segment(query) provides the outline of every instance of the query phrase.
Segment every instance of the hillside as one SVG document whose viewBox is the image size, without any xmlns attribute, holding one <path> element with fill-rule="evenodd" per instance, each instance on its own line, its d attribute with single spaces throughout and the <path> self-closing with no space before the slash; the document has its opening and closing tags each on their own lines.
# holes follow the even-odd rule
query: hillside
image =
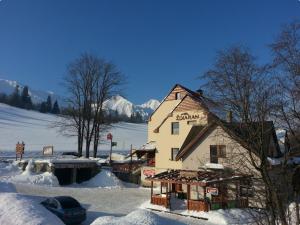
<svg viewBox="0 0 300 225">
<path fill-rule="evenodd" d="M 49 91 L 35 90 L 29 87 L 29 94 L 31 97 L 33 103 L 39 103 L 46 100 L 49 94 L 51 97 L 53 101 L 58 100 L 59 104 L 63 104 L 63 98 L 55 94 L 51 91 Z M 0 79 L 0 93 L 4 93 L 8 95 L 12 94 L 14 91 L 17 85 L 19 85 L 19 86 L 20 94 L 23 89 L 25 85 L 23 85 L 16 81 L 13 81 L 4 79 Z"/>
<path fill-rule="evenodd" d="M 56 151 L 72 151 L 76 150 L 76 137 L 67 137 L 60 134 L 57 128 L 52 127 L 59 118 L 58 116 L 48 114 L 44 114 L 34 111 L 25 110 L 13 107 L 0 103 L 0 151 L 14 151 L 15 145 L 18 141 L 24 141 L 26 145 L 26 150 L 35 151 L 41 151 L 43 146 L 49 145 L 53 145 Z M 118 142 L 118 146 L 113 148 L 117 150 L 128 150 L 132 143 L 134 147 L 138 147 L 145 143 L 147 138 L 147 124 L 117 123 L 110 131 L 114 137 L 114 141 Z M 103 141 L 99 148 L 101 150 L 108 150 L 109 146 L 107 142 Z"/>
</svg>

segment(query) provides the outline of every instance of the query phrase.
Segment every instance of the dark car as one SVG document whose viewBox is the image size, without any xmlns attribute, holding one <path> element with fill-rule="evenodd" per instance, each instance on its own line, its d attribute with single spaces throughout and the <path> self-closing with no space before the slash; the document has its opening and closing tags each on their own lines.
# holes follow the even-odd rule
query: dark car
<svg viewBox="0 0 300 225">
<path fill-rule="evenodd" d="M 71 197 L 67 196 L 58 196 L 56 197 L 48 198 L 42 202 L 40 203 L 43 205 L 49 210 L 56 215 L 66 224 L 79 224 L 85 220 L 86 218 L 86 209 L 81 206 L 79 202 L 75 199 Z"/>
</svg>

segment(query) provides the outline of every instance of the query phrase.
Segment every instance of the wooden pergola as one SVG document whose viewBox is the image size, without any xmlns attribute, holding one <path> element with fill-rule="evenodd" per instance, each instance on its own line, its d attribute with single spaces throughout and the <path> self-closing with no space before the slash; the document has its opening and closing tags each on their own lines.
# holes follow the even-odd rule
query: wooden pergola
<svg viewBox="0 0 300 225">
<path fill-rule="evenodd" d="M 187 202 L 187 209 L 197 211 L 209 211 L 210 209 L 214 209 L 213 204 L 219 204 L 221 208 L 226 208 L 229 204 L 230 207 L 243 208 L 248 206 L 248 197 L 240 197 L 240 188 L 241 182 L 250 181 L 253 176 L 240 174 L 230 174 L 223 172 L 180 170 L 169 170 L 145 179 L 151 181 L 151 203 L 153 204 L 165 206 L 167 208 L 171 208 L 170 201 L 171 193 L 175 193 L 179 196 L 186 196 Z M 203 193 L 203 198 L 199 199 L 191 199 L 191 186 L 202 187 Z M 235 185 L 235 198 L 231 199 L 227 198 L 227 189 L 223 187 L 230 183 Z M 153 182 L 160 182 L 160 194 L 153 194 Z M 206 197 L 209 192 L 212 197 L 210 200 Z M 162 187 L 166 188 L 165 193 L 162 193 Z M 186 190 L 183 190 L 183 185 L 186 185 Z M 217 191 L 218 195 L 213 195 L 210 193 L 216 194 Z"/>
</svg>

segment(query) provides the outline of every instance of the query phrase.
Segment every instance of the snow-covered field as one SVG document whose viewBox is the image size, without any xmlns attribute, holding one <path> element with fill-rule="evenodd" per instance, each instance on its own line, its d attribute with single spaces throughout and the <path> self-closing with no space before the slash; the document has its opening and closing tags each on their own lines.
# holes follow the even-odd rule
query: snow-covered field
<svg viewBox="0 0 300 225">
<path fill-rule="evenodd" d="M 26 145 L 25 150 L 25 155 L 30 151 L 42 151 L 43 146 L 53 145 L 55 151 L 72 151 L 76 150 L 76 137 L 70 137 L 64 136 L 55 128 L 53 128 L 54 123 L 59 120 L 59 117 L 48 114 L 43 114 L 38 112 L 20 109 L 0 103 L 0 156 L 2 151 L 15 151 L 15 146 L 18 141 L 24 141 Z M 132 143 L 134 147 L 138 147 L 145 143 L 147 139 L 147 124 L 117 123 L 110 131 L 113 135 L 114 140 L 118 143 L 117 147 L 114 147 L 115 150 L 129 150 Z M 99 150 L 109 150 L 109 144 L 105 141 L 99 146 Z"/>
</svg>

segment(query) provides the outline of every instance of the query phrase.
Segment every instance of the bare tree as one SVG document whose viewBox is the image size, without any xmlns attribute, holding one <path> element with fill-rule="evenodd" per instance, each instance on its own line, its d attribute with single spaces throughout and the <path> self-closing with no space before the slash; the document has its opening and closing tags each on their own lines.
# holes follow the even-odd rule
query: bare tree
<svg viewBox="0 0 300 225">
<path fill-rule="evenodd" d="M 300 102 L 300 22 L 292 22 L 284 27 L 274 42 L 270 46 L 273 53 L 273 65 L 278 76 L 278 82 L 281 94 L 278 99 L 278 110 L 276 111 L 276 115 L 279 119 L 283 127 L 288 131 L 290 140 L 293 140 L 293 144 L 292 148 L 300 148 Z M 294 186 L 294 199 L 296 207 L 296 212 L 297 224 L 300 224 L 299 207 L 298 198 L 299 200 L 299 187 L 295 187 L 295 182 L 293 182 Z M 300 171 L 295 169 L 295 173 L 299 172 Z M 287 154 L 290 149 L 288 149 Z M 290 146 L 286 147 L 290 148 Z"/>
<path fill-rule="evenodd" d="M 265 135 L 269 133 L 271 128 L 266 122 L 271 116 L 275 106 L 276 88 L 270 73 L 269 74 L 270 67 L 266 65 L 258 65 L 254 56 L 247 49 L 237 46 L 218 52 L 215 64 L 212 69 L 205 73 L 202 78 L 207 81 L 203 87 L 211 98 L 219 104 L 223 106 L 225 110 L 233 112 L 234 118 L 238 122 L 241 137 L 236 137 L 236 135 L 232 135 L 233 139 L 239 138 L 247 148 L 248 158 L 252 166 L 252 170 L 257 179 L 262 180 L 264 187 L 265 206 L 269 210 L 271 217 L 270 224 L 276 224 L 276 221 L 280 220 L 281 224 L 287 225 L 285 214 L 285 210 L 282 197 L 279 190 L 273 177 L 268 167 L 268 143 L 265 142 Z"/>
<path fill-rule="evenodd" d="M 105 110 L 103 107 L 103 103 L 114 93 L 118 91 L 118 86 L 123 85 L 124 77 L 115 65 L 93 55 L 85 53 L 68 65 L 67 73 L 64 80 L 64 84 L 67 90 L 68 96 L 67 98 L 68 108 L 65 112 L 66 118 L 61 124 L 61 126 L 65 132 L 70 132 L 76 135 L 78 139 L 78 152 L 79 156 L 82 156 L 83 148 L 85 143 L 85 155 L 88 159 L 91 145 L 93 143 L 94 154 L 92 155 L 96 156 L 98 147 L 100 134 L 109 123 L 105 116 Z"/>
</svg>

